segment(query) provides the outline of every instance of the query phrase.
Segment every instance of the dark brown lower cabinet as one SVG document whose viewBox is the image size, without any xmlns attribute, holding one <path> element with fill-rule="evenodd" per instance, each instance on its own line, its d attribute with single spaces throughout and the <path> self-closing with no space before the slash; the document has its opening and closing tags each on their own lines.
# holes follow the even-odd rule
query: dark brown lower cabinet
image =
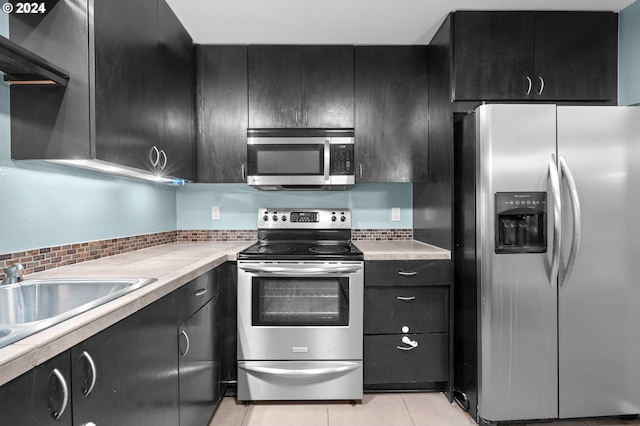
<svg viewBox="0 0 640 426">
<path fill-rule="evenodd" d="M 224 391 L 221 378 L 228 381 L 227 372 L 232 370 L 232 366 L 220 364 L 232 361 L 224 349 L 235 341 L 225 343 L 221 338 L 222 330 L 233 329 L 235 336 L 235 325 L 226 323 L 220 309 L 221 293 L 228 299 L 235 295 L 235 263 L 222 265 L 204 274 L 182 287 L 8 383 L 0 387 L 0 424 L 27 426 L 65 426 L 95 424 L 101 426 L 139 425 L 144 426 L 200 426 L 208 424 Z"/>
<path fill-rule="evenodd" d="M 92 422 L 100 426 L 132 424 L 141 425 L 159 425 L 174 426 L 179 424 L 178 376 L 175 372 L 178 362 L 175 297 L 170 294 L 92 337 L 71 349 L 72 373 L 73 416 L 75 425 L 83 425 Z"/>
<path fill-rule="evenodd" d="M 37 426 L 72 426 L 71 403 L 71 385 L 69 381 L 70 371 L 69 351 L 66 351 L 6 384 L 0 388 L 0 423 L 4 425 Z"/>
<path fill-rule="evenodd" d="M 365 261 L 364 337 L 364 391 L 438 390 L 443 391 L 450 390 L 450 309 L 450 262 L 446 260 L 430 261 Z"/>
<path fill-rule="evenodd" d="M 448 381 L 448 334 L 444 333 L 433 334 L 369 335 L 364 337 L 365 366 L 364 371 L 364 381 L 370 388 L 379 387 L 404 388 L 408 389 L 419 388 L 430 388 L 429 383 Z M 405 343 L 401 340 L 406 337 L 412 344 Z"/>
</svg>

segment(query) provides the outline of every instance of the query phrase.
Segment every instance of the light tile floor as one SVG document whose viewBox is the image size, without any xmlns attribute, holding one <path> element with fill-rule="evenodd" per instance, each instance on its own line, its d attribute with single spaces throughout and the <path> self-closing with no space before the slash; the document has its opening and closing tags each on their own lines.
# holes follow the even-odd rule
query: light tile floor
<svg viewBox="0 0 640 426">
<path fill-rule="evenodd" d="M 246 406 L 229 397 L 224 398 L 217 410 L 209 426 L 426 426 L 463 426 L 476 424 L 456 403 L 450 404 L 442 393 L 393 393 L 391 394 L 366 394 L 362 402 L 352 405 L 347 402 L 255 402 Z M 519 426 L 640 426 L 640 419 L 625 420 L 614 418 L 605 418 L 535 423 L 515 423 Z"/>
</svg>

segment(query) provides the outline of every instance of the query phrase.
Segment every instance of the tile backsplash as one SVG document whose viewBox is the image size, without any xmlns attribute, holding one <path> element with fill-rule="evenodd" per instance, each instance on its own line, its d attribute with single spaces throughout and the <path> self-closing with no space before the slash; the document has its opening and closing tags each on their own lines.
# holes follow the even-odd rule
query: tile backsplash
<svg viewBox="0 0 640 426">
<path fill-rule="evenodd" d="M 55 268 L 133 251 L 154 246 L 177 242 L 212 242 L 235 241 L 253 241 L 257 239 L 257 230 L 177 230 L 86 242 L 49 247 L 38 248 L 10 253 L 0 254 L 0 280 L 4 278 L 4 273 L 1 269 L 15 263 L 21 263 L 25 268 L 23 275 Z M 410 240 L 413 236 L 412 229 L 353 229 L 352 234 L 352 240 Z"/>
</svg>

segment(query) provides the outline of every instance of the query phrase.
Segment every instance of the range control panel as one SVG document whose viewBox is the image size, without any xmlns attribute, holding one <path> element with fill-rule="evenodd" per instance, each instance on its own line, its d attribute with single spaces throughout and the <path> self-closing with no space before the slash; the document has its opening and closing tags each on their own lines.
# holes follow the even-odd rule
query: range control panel
<svg viewBox="0 0 640 426">
<path fill-rule="evenodd" d="M 260 208 L 258 212 L 258 229 L 351 229 L 351 213 L 350 209 L 300 209 L 278 208 Z"/>
</svg>

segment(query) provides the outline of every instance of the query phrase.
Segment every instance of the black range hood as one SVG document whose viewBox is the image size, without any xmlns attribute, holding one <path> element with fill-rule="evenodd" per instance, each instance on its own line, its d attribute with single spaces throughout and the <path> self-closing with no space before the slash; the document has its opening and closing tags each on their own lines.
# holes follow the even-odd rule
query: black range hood
<svg viewBox="0 0 640 426">
<path fill-rule="evenodd" d="M 66 86 L 69 76 L 66 71 L 52 64 L 43 58 L 27 50 L 3 36 L 0 36 L 0 71 L 5 72 L 4 81 L 11 85 L 35 85 Z"/>
</svg>

